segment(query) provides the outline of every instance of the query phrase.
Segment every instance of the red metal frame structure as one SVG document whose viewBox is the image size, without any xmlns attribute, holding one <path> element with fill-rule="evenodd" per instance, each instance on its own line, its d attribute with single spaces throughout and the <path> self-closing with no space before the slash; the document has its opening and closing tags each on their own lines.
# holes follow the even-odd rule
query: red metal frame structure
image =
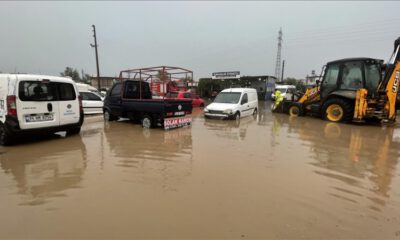
<svg viewBox="0 0 400 240">
<path fill-rule="evenodd" d="M 166 93 L 171 90 L 187 90 L 174 86 L 178 89 L 168 89 L 167 87 L 168 83 L 174 82 L 176 85 L 176 82 L 184 81 L 185 85 L 188 83 L 189 79 L 193 82 L 193 71 L 184 68 L 167 66 L 156 66 L 158 67 L 153 67 L 133 69 L 123 70 L 121 71 L 119 76 L 120 80 L 126 80 L 128 79 L 133 80 L 137 80 L 150 82 L 151 87 L 153 88 L 154 84 L 163 84 L 163 91 L 158 91 L 162 96 Z"/>
</svg>

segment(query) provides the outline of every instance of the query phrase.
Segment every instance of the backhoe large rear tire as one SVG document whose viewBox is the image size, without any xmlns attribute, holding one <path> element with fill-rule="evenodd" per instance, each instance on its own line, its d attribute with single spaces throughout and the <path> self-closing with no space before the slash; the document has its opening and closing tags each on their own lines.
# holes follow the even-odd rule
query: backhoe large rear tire
<svg viewBox="0 0 400 240">
<path fill-rule="evenodd" d="M 354 109 L 354 105 L 352 104 L 348 101 L 344 99 L 338 98 L 333 98 L 328 100 L 324 103 L 324 104 L 322 108 L 322 117 L 326 120 L 333 122 L 349 122 L 353 119 Z"/>
</svg>

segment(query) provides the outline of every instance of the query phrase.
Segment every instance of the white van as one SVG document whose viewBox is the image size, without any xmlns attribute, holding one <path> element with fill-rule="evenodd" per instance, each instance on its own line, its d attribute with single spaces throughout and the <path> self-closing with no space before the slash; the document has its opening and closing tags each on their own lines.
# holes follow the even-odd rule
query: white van
<svg viewBox="0 0 400 240">
<path fill-rule="evenodd" d="M 104 98 L 100 96 L 97 92 L 87 91 L 83 91 L 79 90 L 79 93 L 82 98 L 82 102 L 84 114 L 103 114 Z"/>
<path fill-rule="evenodd" d="M 292 99 L 294 96 L 296 90 L 296 86 L 292 85 L 275 85 L 275 90 L 271 95 L 272 99 L 275 99 L 275 91 L 277 90 L 279 90 L 280 91 L 283 98 L 283 99 L 288 100 L 292 100 Z"/>
<path fill-rule="evenodd" d="M 258 102 L 257 92 L 256 89 L 250 88 L 230 88 L 222 91 L 218 94 L 213 102 L 204 109 L 204 113 L 205 117 L 213 118 L 232 119 L 238 119 L 242 117 L 249 116 L 257 114 Z"/>
<path fill-rule="evenodd" d="M 98 95 L 104 100 L 105 95 L 94 87 L 88 84 L 82 83 L 76 83 L 79 92 L 93 92 Z"/>
<path fill-rule="evenodd" d="M 82 98 L 82 102 L 84 114 L 98 114 L 103 113 L 103 109 L 105 96 L 94 87 L 88 84 L 82 83 L 76 83 L 79 93 Z"/>
<path fill-rule="evenodd" d="M 39 75 L 21 74 L 0 74 L 0 145 L 8 145 L 14 142 L 18 137 L 25 133 L 52 133 L 60 131 L 67 131 L 67 134 L 74 134 L 79 133 L 84 119 L 81 99 L 75 82 L 69 78 L 61 77 Z"/>
</svg>

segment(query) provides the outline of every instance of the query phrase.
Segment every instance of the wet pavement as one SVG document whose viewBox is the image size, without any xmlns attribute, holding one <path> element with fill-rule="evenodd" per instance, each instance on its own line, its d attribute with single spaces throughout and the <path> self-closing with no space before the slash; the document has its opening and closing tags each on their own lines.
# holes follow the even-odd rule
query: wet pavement
<svg viewBox="0 0 400 240">
<path fill-rule="evenodd" d="M 143 130 L 141 126 L 127 121 L 104 123 L 100 116 L 87 118 L 80 135 L 28 141 L 14 147 L 0 147 L 0 239 L 19 238 L 201 238 L 205 239 L 216 238 L 305 238 L 336 239 L 341 238 L 400 239 L 400 124 L 390 127 L 350 124 L 336 124 L 309 117 L 293 118 L 283 114 L 270 114 L 267 104 L 261 103 L 258 118 L 246 117 L 239 122 L 203 119 L 200 109 L 194 110 L 192 127 L 166 131 L 159 129 Z"/>
</svg>

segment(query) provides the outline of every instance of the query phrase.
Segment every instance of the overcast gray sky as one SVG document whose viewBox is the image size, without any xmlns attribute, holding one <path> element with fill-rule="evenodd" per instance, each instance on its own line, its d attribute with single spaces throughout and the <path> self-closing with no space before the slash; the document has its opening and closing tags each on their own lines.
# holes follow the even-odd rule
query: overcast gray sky
<svg viewBox="0 0 400 240">
<path fill-rule="evenodd" d="M 242 2 L 234 1 L 210 2 L 181 2 L 157 1 L 137 2 L 0 2 L 0 72 L 25 72 L 57 75 L 69 66 L 92 74 L 96 74 L 94 50 L 88 45 L 93 42 L 91 24 L 96 25 L 99 48 L 100 68 L 101 75 L 114 76 L 124 69 L 164 65 L 184 67 L 193 70 L 195 79 L 202 77 L 210 77 L 213 71 L 241 71 L 241 75 L 274 75 L 277 49 L 278 28 L 282 27 L 283 33 L 282 59 L 286 60 L 285 76 L 303 78 L 314 69 L 318 72 L 327 61 L 349 57 L 372 57 L 387 60 L 392 52 L 394 40 L 400 36 L 399 17 L 400 2 L 392 1 L 323 2 L 313 1 L 308 2 L 292 1 L 274 2 L 270 1 Z"/>
</svg>

